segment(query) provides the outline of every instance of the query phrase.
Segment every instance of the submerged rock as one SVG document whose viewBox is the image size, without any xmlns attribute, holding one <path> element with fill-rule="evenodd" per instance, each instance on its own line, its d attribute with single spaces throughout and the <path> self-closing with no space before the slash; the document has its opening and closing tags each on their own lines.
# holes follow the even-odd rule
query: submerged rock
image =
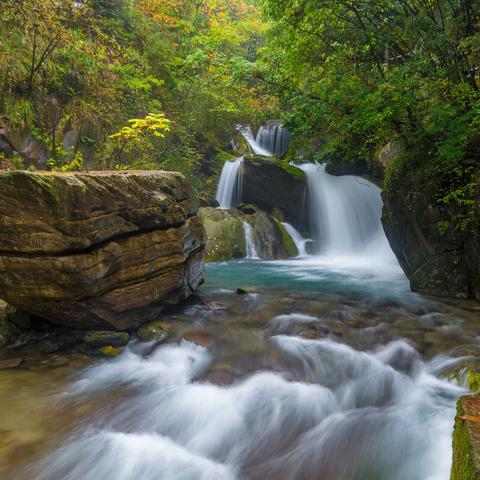
<svg viewBox="0 0 480 480">
<path fill-rule="evenodd" d="M 179 173 L 151 171 L 143 172 L 49 173 L 13 172 L 0 174 L 0 289 L 2 297 L 10 304 L 54 323 L 80 329 L 123 330 L 137 326 L 156 317 L 165 305 L 175 304 L 189 296 L 203 281 L 203 251 L 206 239 L 203 227 L 197 217 L 197 201 L 192 188 Z"/>
<path fill-rule="evenodd" d="M 154 321 L 140 327 L 137 331 L 137 335 L 141 341 L 148 342 L 153 341 L 162 342 L 166 340 L 172 333 L 172 329 L 170 325 L 164 322 L 158 321 Z"/>
</svg>

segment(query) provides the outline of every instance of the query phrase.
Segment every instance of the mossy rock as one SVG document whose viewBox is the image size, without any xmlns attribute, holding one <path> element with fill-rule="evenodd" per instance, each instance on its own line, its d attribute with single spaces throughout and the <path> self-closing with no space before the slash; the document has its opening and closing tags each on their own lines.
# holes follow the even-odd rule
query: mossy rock
<svg viewBox="0 0 480 480">
<path fill-rule="evenodd" d="M 168 324 L 164 322 L 159 321 L 155 321 L 144 325 L 137 330 L 137 335 L 140 340 L 144 342 L 156 341 L 160 343 L 164 341 L 171 335 L 173 331 L 172 327 Z"/>
<path fill-rule="evenodd" d="M 116 347 L 112 346 L 104 346 L 100 348 L 99 349 L 99 353 L 106 357 L 114 358 L 122 353 L 122 350 Z"/>
<path fill-rule="evenodd" d="M 239 212 L 235 211 L 223 210 L 211 208 L 201 208 L 199 212 L 199 216 L 204 225 L 207 235 L 207 244 L 205 252 L 205 260 L 211 262 L 229 260 L 233 258 L 242 258 L 246 256 L 246 249 L 243 224 Z"/>
<path fill-rule="evenodd" d="M 480 396 L 467 396 L 459 399 L 457 405 L 457 415 L 455 421 L 455 427 L 453 437 L 453 457 L 451 475 L 450 480 L 480 480 L 480 424 L 477 420 L 480 415 Z"/>
<path fill-rule="evenodd" d="M 275 220 L 277 225 L 281 232 L 282 238 L 282 244 L 287 252 L 289 257 L 295 257 L 299 255 L 298 249 L 293 240 L 282 223 L 276 219 Z"/>
<path fill-rule="evenodd" d="M 84 338 L 84 342 L 89 346 L 94 347 L 101 347 L 108 346 L 119 347 L 123 346 L 127 344 L 129 340 L 129 334 L 126 332 L 97 331 L 96 331 L 90 331 L 85 334 Z"/>
</svg>

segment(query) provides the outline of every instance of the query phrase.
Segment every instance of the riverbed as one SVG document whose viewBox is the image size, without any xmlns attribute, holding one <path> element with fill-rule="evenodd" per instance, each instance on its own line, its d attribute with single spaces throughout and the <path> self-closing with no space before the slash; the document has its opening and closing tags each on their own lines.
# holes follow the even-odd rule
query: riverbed
<svg viewBox="0 0 480 480">
<path fill-rule="evenodd" d="M 451 441 L 456 399 L 466 391 L 460 365 L 476 362 L 480 344 L 479 304 L 467 301 L 443 301 L 410 292 L 408 282 L 395 262 L 379 262 L 374 257 L 360 258 L 305 257 L 288 261 L 269 262 L 246 260 L 212 264 L 207 267 L 207 281 L 190 304 L 171 310 L 161 317 L 176 332 L 163 344 L 132 342 L 116 359 L 100 360 L 78 354 L 28 357 L 19 369 L 0 371 L 0 425 L 0 478 L 7 480 L 96 480 L 106 478 L 129 480 L 301 479 L 344 480 L 448 480 L 451 460 Z"/>
</svg>

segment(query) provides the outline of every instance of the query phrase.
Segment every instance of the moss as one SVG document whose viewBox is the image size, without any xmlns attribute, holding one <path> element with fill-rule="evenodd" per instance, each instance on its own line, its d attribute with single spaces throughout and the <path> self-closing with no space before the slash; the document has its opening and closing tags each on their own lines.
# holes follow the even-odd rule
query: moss
<svg viewBox="0 0 480 480">
<path fill-rule="evenodd" d="M 246 248 L 242 221 L 231 212 L 212 208 L 201 208 L 199 215 L 201 220 L 204 224 L 208 239 L 205 254 L 205 261 L 210 262 L 228 260 L 235 258 L 240 258 L 246 256 Z"/>
<path fill-rule="evenodd" d="M 299 252 L 293 240 L 285 228 L 284 225 L 275 218 L 274 219 L 275 223 L 276 223 L 280 230 L 282 235 L 282 241 L 283 245 L 289 256 L 290 257 L 295 257 L 299 255 Z"/>
<path fill-rule="evenodd" d="M 142 326 L 137 330 L 137 334 L 140 340 L 146 342 L 154 341 L 161 342 L 165 341 L 172 333 L 172 329 L 170 325 L 163 322 L 158 321 L 154 321 L 149 323 Z"/>
<path fill-rule="evenodd" d="M 117 356 L 122 353 L 122 350 L 118 348 L 111 346 L 104 346 L 100 348 L 99 347 L 99 351 L 103 356 L 112 358 Z"/>
<path fill-rule="evenodd" d="M 465 414 L 462 405 L 463 398 L 458 400 L 457 407 L 457 416 L 455 422 L 455 427 L 453 437 L 453 457 L 451 475 L 450 480 L 480 480 L 480 476 L 476 468 L 471 435 L 468 428 L 467 422 L 458 418 Z"/>
</svg>

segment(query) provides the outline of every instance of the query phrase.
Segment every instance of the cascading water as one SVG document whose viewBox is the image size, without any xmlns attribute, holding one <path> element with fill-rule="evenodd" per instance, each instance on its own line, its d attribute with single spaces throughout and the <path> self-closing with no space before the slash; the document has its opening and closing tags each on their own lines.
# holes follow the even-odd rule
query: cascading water
<svg viewBox="0 0 480 480">
<path fill-rule="evenodd" d="M 247 222 L 242 222 L 243 224 L 245 238 L 246 250 L 246 258 L 251 259 L 259 259 L 256 247 L 253 229 L 251 225 Z"/>
<path fill-rule="evenodd" d="M 288 150 L 290 142 L 290 133 L 280 124 L 268 124 L 261 127 L 257 133 L 256 142 L 258 145 L 268 151 L 270 155 L 280 157 L 285 154 Z"/>
<path fill-rule="evenodd" d="M 304 164 L 299 166 L 306 174 L 308 183 L 309 211 L 312 234 L 318 243 L 318 252 L 324 256 L 349 256 L 373 254 L 387 258 L 392 259 L 393 255 L 385 236 L 381 222 L 382 202 L 380 189 L 372 183 L 362 178 L 353 176 L 344 176 L 338 177 L 327 174 L 324 165 L 310 164 Z"/>
<path fill-rule="evenodd" d="M 242 187 L 243 181 L 242 172 L 243 156 L 234 160 L 225 162 L 222 170 L 216 195 L 216 200 L 220 203 L 220 208 L 225 209 L 235 208 L 241 202 L 242 194 Z"/>
<path fill-rule="evenodd" d="M 299 256 L 302 257 L 307 256 L 306 245 L 310 240 L 303 238 L 301 234 L 291 225 L 285 222 L 283 225 L 293 241 L 299 253 Z"/>
<path fill-rule="evenodd" d="M 252 130 L 250 126 L 241 126 L 243 127 L 238 127 L 238 131 L 242 134 L 247 142 L 251 154 L 257 155 L 270 156 L 272 155 L 270 151 L 266 149 L 259 145 L 254 136 Z"/>
</svg>

